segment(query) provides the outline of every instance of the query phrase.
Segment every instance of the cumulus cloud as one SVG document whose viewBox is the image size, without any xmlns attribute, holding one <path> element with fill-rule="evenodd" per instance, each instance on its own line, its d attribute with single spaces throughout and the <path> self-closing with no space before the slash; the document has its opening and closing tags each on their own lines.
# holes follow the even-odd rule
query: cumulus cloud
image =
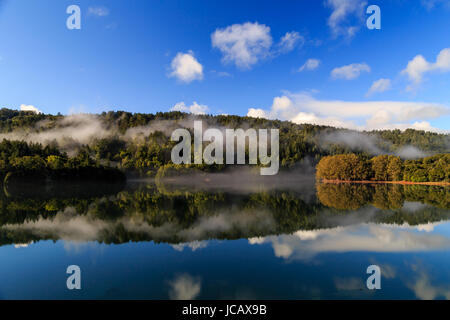
<svg viewBox="0 0 450 320">
<path fill-rule="evenodd" d="M 192 300 L 196 298 L 200 294 L 201 288 L 201 281 L 199 278 L 195 278 L 188 274 L 183 274 L 178 276 L 173 280 L 169 283 L 170 287 L 169 295 L 172 300 Z"/>
<path fill-rule="evenodd" d="M 21 112 L 22 111 L 29 111 L 33 112 L 37 114 L 43 113 L 42 111 L 38 109 L 34 106 L 32 105 L 28 105 L 22 104 L 22 106 L 21 104 L 19 108 Z"/>
<path fill-rule="evenodd" d="M 194 101 L 192 105 L 188 106 L 183 102 L 180 102 L 176 104 L 169 110 L 172 111 L 177 111 L 190 113 L 195 114 L 206 114 L 209 110 L 208 106 L 205 105 L 201 105 Z"/>
<path fill-rule="evenodd" d="M 333 69 L 331 73 L 331 76 L 335 79 L 339 79 L 352 80 L 358 78 L 362 72 L 370 72 L 371 68 L 365 63 L 355 63 L 353 64 L 347 65 Z"/>
<path fill-rule="evenodd" d="M 235 24 L 222 29 L 215 30 L 211 37 L 213 47 L 219 49 L 223 55 L 223 62 L 228 63 L 234 63 L 241 68 L 248 68 L 257 63 L 260 59 L 265 57 L 269 54 L 269 50 L 273 41 L 270 32 L 270 27 L 256 22 L 254 23 L 247 22 L 243 24 Z"/>
<path fill-rule="evenodd" d="M 391 81 L 392 80 L 383 78 L 376 81 L 374 81 L 367 94 L 367 96 L 373 95 L 373 94 L 377 93 L 381 93 L 386 91 L 390 89 L 391 87 Z"/>
<path fill-rule="evenodd" d="M 372 101 L 354 102 L 338 100 L 319 100 L 315 98 L 308 93 L 301 92 L 296 94 L 288 93 L 280 97 L 275 97 L 272 105 L 269 110 L 250 108 L 246 116 L 274 119 L 288 120 L 298 124 L 305 123 L 334 126 L 358 130 L 387 129 L 392 129 L 397 128 L 403 130 L 409 128 L 414 128 L 419 130 L 436 131 L 443 131 L 431 126 L 426 120 L 439 118 L 450 113 L 450 107 L 441 104 L 421 102 L 383 101 Z"/>
<path fill-rule="evenodd" d="M 278 44 L 279 50 L 284 53 L 292 51 L 296 46 L 303 44 L 305 40 L 303 36 L 301 36 L 298 32 L 294 31 L 290 32 L 288 32 L 283 36 Z"/>
<path fill-rule="evenodd" d="M 179 52 L 171 62 L 171 67 L 172 71 L 170 74 L 171 77 L 175 77 L 181 81 L 187 83 L 191 82 L 195 80 L 199 80 L 203 79 L 203 67 L 196 59 L 192 51 L 188 51 L 190 52 L 184 53 Z"/>
<path fill-rule="evenodd" d="M 298 46 L 303 45 L 305 41 L 304 37 L 295 31 L 287 32 L 280 40 L 277 44 L 273 46 L 273 40 L 270 27 L 263 24 L 247 22 L 242 24 L 234 24 L 225 28 L 216 29 L 211 36 L 212 44 L 213 48 L 219 49 L 223 55 L 222 60 L 223 63 L 234 63 L 238 68 L 245 69 L 249 69 L 261 60 L 268 57 L 275 57 L 281 54 L 288 53 Z"/>
<path fill-rule="evenodd" d="M 325 3 L 327 7 L 331 8 L 332 12 L 328 20 L 328 24 L 334 37 L 343 36 L 348 38 L 352 38 L 363 24 L 365 10 L 364 10 L 367 5 L 367 1 L 363 0 L 327 0 Z"/>
<path fill-rule="evenodd" d="M 309 59 L 297 70 L 300 72 L 305 71 L 303 70 L 307 70 L 309 71 L 314 70 L 318 68 L 320 64 L 320 60 L 316 59 Z"/>
<path fill-rule="evenodd" d="M 269 118 L 269 115 L 264 110 L 257 108 L 250 108 L 248 111 L 247 115 L 248 117 L 261 118 Z"/>
<path fill-rule="evenodd" d="M 93 15 L 100 17 L 108 16 L 109 14 L 110 13 L 108 8 L 104 7 L 89 7 L 88 10 L 88 14 Z"/>
<path fill-rule="evenodd" d="M 428 61 L 421 55 L 416 55 L 413 59 L 408 62 L 407 66 L 401 73 L 407 76 L 412 84 L 412 85 L 407 88 L 411 89 L 421 83 L 423 79 L 424 74 L 432 72 L 450 72 L 450 48 L 446 48 L 441 50 L 436 59 L 434 63 Z"/>
<path fill-rule="evenodd" d="M 300 102 L 296 103 L 291 96 L 283 96 L 279 97 L 275 97 L 270 110 L 250 108 L 247 114 L 250 117 L 272 119 L 288 120 L 298 124 L 304 123 L 342 127 L 354 127 L 354 123 L 339 120 L 337 117 L 329 117 L 327 116 L 321 117 L 314 113 L 306 111 L 309 107 Z"/>
</svg>

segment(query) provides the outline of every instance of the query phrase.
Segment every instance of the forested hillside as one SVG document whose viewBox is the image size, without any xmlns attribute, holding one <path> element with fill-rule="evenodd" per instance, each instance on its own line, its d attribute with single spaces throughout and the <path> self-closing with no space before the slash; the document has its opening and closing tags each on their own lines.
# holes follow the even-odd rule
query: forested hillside
<svg viewBox="0 0 450 320">
<path fill-rule="evenodd" d="M 226 116 L 194 115 L 178 112 L 171 112 L 151 114 L 132 113 L 120 111 L 114 112 L 106 112 L 97 115 L 87 114 L 65 116 L 40 114 L 4 109 L 0 109 L 0 141 L 4 139 L 0 161 L 0 167 L 3 172 L 20 167 L 46 168 L 61 167 L 68 168 L 81 165 L 115 167 L 129 174 L 140 175 L 155 175 L 161 167 L 171 166 L 170 154 L 175 143 L 169 140 L 171 134 L 176 128 L 184 127 L 191 131 L 194 120 L 203 120 L 204 127 L 231 128 L 278 128 L 280 132 L 280 169 L 294 168 L 298 164 L 305 160 L 315 166 L 323 156 L 354 153 L 368 158 L 381 154 L 399 156 L 406 160 L 450 152 L 450 135 L 408 129 L 404 131 L 394 130 L 360 132 L 330 127 L 307 124 L 300 125 L 285 121 L 269 120 L 236 116 Z M 218 170 L 224 167 L 200 166 L 200 169 Z M 23 141 L 24 144 L 11 143 L 7 141 Z M 7 151 L 9 143 L 13 147 L 12 152 Z M 26 153 L 19 151 L 28 148 Z"/>
<path fill-rule="evenodd" d="M 65 181 L 69 180 L 73 182 L 79 181 L 114 182 L 124 181 L 125 177 L 118 169 L 107 167 L 100 164 L 94 160 L 84 151 L 79 152 L 75 157 L 68 157 L 66 153 L 61 153 L 55 146 L 46 146 L 44 147 L 40 144 L 3 140 L 0 144 L 0 180 L 8 184 L 16 182 L 34 182 L 39 181 L 43 182 L 47 180 L 58 181 Z"/>
</svg>

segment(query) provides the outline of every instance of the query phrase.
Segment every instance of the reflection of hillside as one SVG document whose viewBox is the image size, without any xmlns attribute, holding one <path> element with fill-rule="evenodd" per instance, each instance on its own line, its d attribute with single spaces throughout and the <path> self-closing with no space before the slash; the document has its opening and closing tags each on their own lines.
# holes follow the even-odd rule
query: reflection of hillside
<svg viewBox="0 0 450 320">
<path fill-rule="evenodd" d="M 370 204 L 381 209 L 389 209 L 393 210 L 402 208 L 405 202 L 419 202 L 440 208 L 446 209 L 450 209 L 450 199 L 449 194 L 450 188 L 437 186 L 411 185 L 377 184 L 372 184 L 326 183 L 319 183 L 317 186 L 317 195 L 320 202 L 327 207 L 343 210 L 355 210 Z"/>
<path fill-rule="evenodd" d="M 80 241 L 96 241 L 106 243 L 123 243 L 131 241 L 147 241 L 179 243 L 211 239 L 234 239 L 293 233 L 298 230 L 312 230 L 364 222 L 371 222 L 416 225 L 449 218 L 448 201 L 446 190 L 441 188 L 417 186 L 406 188 L 402 186 L 338 185 L 318 185 L 317 194 L 322 204 L 313 199 L 305 200 L 301 190 L 272 190 L 241 193 L 221 191 L 211 191 L 199 189 L 192 191 L 181 189 L 169 192 L 160 186 L 150 185 L 138 185 L 115 194 L 107 193 L 97 196 L 72 198 L 68 197 L 40 198 L 0 197 L 0 244 L 25 243 L 46 239 Z M 376 207 L 360 208 L 370 203 Z M 438 207 L 422 204 L 433 204 Z"/>
<path fill-rule="evenodd" d="M 5 196 L 15 198 L 27 199 L 31 198 L 36 199 L 63 198 L 85 198 L 100 197 L 105 195 L 114 194 L 120 191 L 125 187 L 125 181 L 115 182 L 85 181 L 66 182 L 68 181 L 55 181 L 47 183 L 36 183 L 36 181 L 31 181 L 29 182 L 20 182 L 3 184 L 3 191 Z"/>
</svg>

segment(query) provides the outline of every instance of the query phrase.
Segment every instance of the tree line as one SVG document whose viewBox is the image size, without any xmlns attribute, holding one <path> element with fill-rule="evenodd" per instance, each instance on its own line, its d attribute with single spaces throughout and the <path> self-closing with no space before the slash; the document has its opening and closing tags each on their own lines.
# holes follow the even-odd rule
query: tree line
<svg viewBox="0 0 450 320">
<path fill-rule="evenodd" d="M 370 157 L 354 154 L 345 154 L 326 156 L 321 159 L 317 165 L 316 170 L 316 175 L 317 179 L 356 181 L 398 181 L 421 182 L 450 182 L 450 154 L 439 154 L 415 160 L 402 160 L 400 157 L 391 155 L 381 155 L 370 158 Z"/>
<path fill-rule="evenodd" d="M 0 143 L 0 179 L 6 183 L 43 181 L 49 179 L 55 181 L 61 180 L 65 181 L 69 180 L 74 181 L 80 180 L 105 181 L 124 181 L 125 177 L 122 172 L 117 169 L 102 165 L 93 159 L 85 152 L 79 152 L 75 157 L 70 157 L 65 153 L 60 152 L 57 147 L 48 146 L 44 146 L 38 143 L 27 143 L 23 141 L 11 141 L 3 139 Z"/>
<path fill-rule="evenodd" d="M 331 137 L 341 134 L 358 134 L 368 138 L 375 143 L 375 147 L 389 154 L 394 154 L 404 146 L 413 146 L 430 154 L 449 153 L 450 135 L 410 129 L 404 130 L 386 130 L 357 133 L 355 131 L 325 126 L 306 124 L 297 124 L 287 121 L 271 120 L 230 115 L 192 115 L 180 112 L 159 112 L 154 114 L 134 113 L 122 111 L 112 111 L 90 116 L 96 119 L 104 129 L 112 132 L 111 136 L 94 139 L 84 144 L 78 143 L 71 137 L 67 137 L 69 147 L 50 141 L 45 142 L 52 154 L 40 155 L 47 168 L 79 166 L 78 162 L 93 166 L 103 165 L 107 167 L 114 167 L 129 175 L 154 176 L 160 171 L 166 172 L 168 167 L 184 170 L 171 164 L 171 150 L 175 144 L 170 139 L 166 124 L 170 123 L 174 128 L 195 120 L 202 120 L 206 126 L 235 129 L 240 128 L 271 129 L 279 129 L 280 137 L 280 169 L 295 169 L 298 164 L 306 160 L 315 166 L 323 157 L 341 154 L 354 154 L 365 157 L 370 157 L 372 151 L 363 144 L 357 147 L 338 141 L 324 141 L 323 137 Z M 10 133 L 18 130 L 32 134 L 47 130 L 63 128 L 68 125 L 63 115 L 50 115 L 6 109 L 0 109 L 0 133 Z M 124 138 L 130 129 L 135 129 L 141 127 L 156 128 L 136 138 Z M 199 165 L 197 169 L 208 171 L 222 171 L 226 166 L 211 166 Z M 29 159 L 21 159 L 17 165 L 22 161 L 31 162 L 24 166 L 43 166 L 42 162 Z M 66 148 L 77 152 L 76 156 L 65 158 L 62 151 Z M 424 175 L 423 171 L 415 170 L 414 177 Z M 438 167 L 431 175 L 439 176 L 440 172 Z M 47 157 L 55 155 L 52 160 L 48 161 Z M 6 162 L 6 166 L 15 164 Z M 367 171 L 363 168 L 358 168 L 363 172 Z M 55 154 L 59 149 L 61 154 Z"/>
</svg>

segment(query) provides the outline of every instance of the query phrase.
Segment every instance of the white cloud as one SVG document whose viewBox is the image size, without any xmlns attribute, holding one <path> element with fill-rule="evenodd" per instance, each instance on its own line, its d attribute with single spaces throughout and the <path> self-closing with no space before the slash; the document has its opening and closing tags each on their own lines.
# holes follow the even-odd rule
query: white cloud
<svg viewBox="0 0 450 320">
<path fill-rule="evenodd" d="M 169 295 L 172 300 L 192 300 L 196 298 L 199 294 L 201 290 L 201 283 L 200 279 L 194 278 L 188 274 L 184 274 L 177 277 L 169 283 L 170 287 Z"/>
<path fill-rule="evenodd" d="M 331 73 L 331 76 L 336 79 L 341 79 L 350 80 L 358 78 L 362 72 L 370 72 L 371 68 L 365 63 L 355 63 L 353 64 L 347 65 L 333 69 Z"/>
<path fill-rule="evenodd" d="M 290 32 L 288 32 L 283 36 L 278 44 L 278 45 L 280 52 L 284 53 L 292 51 L 297 45 L 301 45 L 303 44 L 305 40 L 303 36 L 301 36 L 298 32 L 294 31 Z"/>
<path fill-rule="evenodd" d="M 43 113 L 42 111 L 38 109 L 35 106 L 31 105 L 27 105 L 24 104 L 20 105 L 20 111 L 29 111 L 33 112 L 37 114 Z"/>
<path fill-rule="evenodd" d="M 367 96 L 369 96 L 375 93 L 381 93 L 386 91 L 390 89 L 391 87 L 391 81 L 392 80 L 383 78 L 376 81 L 374 81 L 372 85 L 367 94 Z"/>
<path fill-rule="evenodd" d="M 220 71 L 212 70 L 211 72 L 214 74 L 218 77 L 232 77 L 232 74 L 229 73 L 224 71 Z"/>
<path fill-rule="evenodd" d="M 359 102 L 335 100 L 319 100 L 307 93 L 302 92 L 297 94 L 287 93 L 283 96 L 274 98 L 272 106 L 269 110 L 251 108 L 248 112 L 247 116 L 274 119 L 287 120 L 297 123 L 305 123 L 334 126 L 359 130 L 388 129 L 392 129 L 397 128 L 403 130 L 409 128 L 414 128 L 419 130 L 434 131 L 442 131 L 434 128 L 425 120 L 438 118 L 450 114 L 450 107 L 436 103 L 416 102 L 390 101 L 365 101 Z"/>
<path fill-rule="evenodd" d="M 286 32 L 277 44 L 273 46 L 273 40 L 270 27 L 263 24 L 247 22 L 242 24 L 234 24 L 225 28 L 217 29 L 211 34 L 212 47 L 220 50 L 222 54 L 222 62 L 226 64 L 231 62 L 241 69 L 249 69 L 258 62 L 269 57 L 273 58 L 292 51 L 296 47 L 305 44 L 305 38 L 296 31 Z"/>
<path fill-rule="evenodd" d="M 88 14 L 97 16 L 99 17 L 108 16 L 109 14 L 110 13 L 108 8 L 104 7 L 89 7 L 88 10 Z"/>
<path fill-rule="evenodd" d="M 186 106 L 185 102 L 180 102 L 176 104 L 169 110 L 172 111 L 177 111 L 190 113 L 195 114 L 206 114 L 209 110 L 208 106 L 204 105 L 201 105 L 194 101 L 192 105 L 190 106 Z"/>
<path fill-rule="evenodd" d="M 248 111 L 247 116 L 257 118 L 268 118 L 268 116 L 264 110 L 260 109 L 250 108 Z"/>
<path fill-rule="evenodd" d="M 211 36 L 212 42 L 212 46 L 219 49 L 223 55 L 223 62 L 228 63 L 234 63 L 240 68 L 249 68 L 260 60 L 268 55 L 273 40 L 270 34 L 270 27 L 257 23 L 258 22 L 252 23 L 248 22 L 243 24 L 235 24 L 222 29 L 217 29 Z"/>
<path fill-rule="evenodd" d="M 316 59 L 309 59 L 304 63 L 305 64 L 301 66 L 298 71 L 301 72 L 305 70 L 314 70 L 318 68 L 320 64 L 320 60 Z"/>
<path fill-rule="evenodd" d="M 172 61 L 171 65 L 172 71 L 170 76 L 175 77 L 181 81 L 188 83 L 195 80 L 199 80 L 203 79 L 203 66 L 196 60 L 192 51 L 187 52 L 189 53 L 181 53 L 180 51 Z"/>
<path fill-rule="evenodd" d="M 367 5 L 367 1 L 363 0 L 327 0 L 325 4 L 332 9 L 332 13 L 328 20 L 328 24 L 331 29 L 332 33 L 334 37 L 343 36 L 350 38 L 354 36 L 360 27 L 363 23 L 365 12 L 365 8 Z"/>
<path fill-rule="evenodd" d="M 421 0 L 422 5 L 426 7 L 427 10 L 430 10 L 442 4 L 445 5 L 446 8 L 450 8 L 450 1 L 446 0 Z"/>
<path fill-rule="evenodd" d="M 431 72 L 450 72 L 450 48 L 446 48 L 441 50 L 436 59 L 436 63 L 431 63 L 426 60 L 422 55 L 416 55 L 413 59 L 409 61 L 406 68 L 402 70 L 402 74 L 407 75 L 410 81 L 415 85 L 417 85 L 421 83 L 423 79 L 423 74 Z M 412 89 L 411 85 L 408 89 Z"/>
</svg>

